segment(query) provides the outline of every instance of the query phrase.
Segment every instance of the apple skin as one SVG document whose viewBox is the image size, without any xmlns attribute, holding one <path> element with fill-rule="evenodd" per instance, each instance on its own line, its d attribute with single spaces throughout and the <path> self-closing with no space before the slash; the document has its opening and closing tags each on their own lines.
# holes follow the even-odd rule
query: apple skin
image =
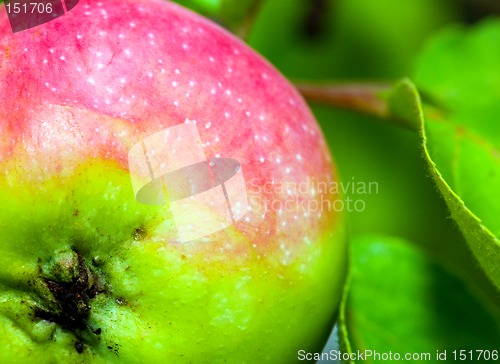
<svg viewBox="0 0 500 364">
<path fill-rule="evenodd" d="M 99 2 L 82 0 L 70 13 L 45 24 L 13 35 L 4 9 L 0 13 L 0 243 L 0 362 L 37 363 L 75 362 L 110 363 L 216 363 L 295 362 L 298 350 L 320 351 L 331 329 L 341 295 L 346 265 L 346 234 L 343 214 L 330 209 L 281 211 L 265 202 L 281 203 L 296 196 L 273 186 L 310 181 L 333 183 L 338 179 L 320 128 L 300 95 L 273 67 L 235 37 L 209 21 L 174 4 L 159 0 L 110 0 Z M 203 239 L 184 244 L 177 243 L 176 230 L 169 207 L 137 203 L 132 189 L 127 158 L 129 149 L 149 135 L 187 121 L 196 122 L 207 158 L 222 156 L 239 160 L 244 174 L 250 208 L 244 219 Z M 47 313 L 54 310 L 54 290 L 48 288 L 48 279 L 69 281 L 77 276 L 80 257 L 93 283 L 93 294 L 86 288 L 88 312 L 79 318 L 79 328 L 64 326 Z M 298 197 L 302 202 L 336 201 L 338 194 L 307 190 Z"/>
</svg>

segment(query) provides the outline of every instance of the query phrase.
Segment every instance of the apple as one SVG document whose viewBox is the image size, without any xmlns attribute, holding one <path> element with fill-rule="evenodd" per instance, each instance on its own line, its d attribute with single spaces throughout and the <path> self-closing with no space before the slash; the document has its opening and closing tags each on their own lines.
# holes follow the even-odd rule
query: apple
<svg viewBox="0 0 500 364">
<path fill-rule="evenodd" d="M 323 135 L 304 100 L 282 75 L 241 41 L 208 20 L 170 2 L 159 0 L 82 1 L 70 12 L 54 20 L 14 34 L 3 9 L 0 14 L 0 290 L 0 362 L 37 363 L 160 363 L 255 362 L 286 363 L 297 361 L 299 350 L 320 351 L 335 319 L 345 275 L 346 235 L 341 204 L 335 185 L 339 181 Z M 176 153 L 169 143 L 156 145 L 176 161 L 175 155 L 190 159 L 191 149 L 202 152 L 207 161 L 236 160 L 246 211 L 229 224 L 186 242 L 179 238 L 180 227 L 167 194 L 165 204 L 140 201 L 133 184 L 131 151 L 153 135 L 189 125 L 196 128 L 201 143 L 188 141 Z M 192 231 L 198 231 L 200 213 L 219 215 L 201 202 L 191 209 Z"/>
</svg>

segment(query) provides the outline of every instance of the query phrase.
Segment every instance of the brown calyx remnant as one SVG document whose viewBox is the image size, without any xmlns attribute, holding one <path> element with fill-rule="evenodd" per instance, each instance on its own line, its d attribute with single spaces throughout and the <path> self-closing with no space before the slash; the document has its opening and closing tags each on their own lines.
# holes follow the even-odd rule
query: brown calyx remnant
<svg viewBox="0 0 500 364">
<path fill-rule="evenodd" d="M 101 328 L 94 329 L 90 327 L 88 321 L 90 313 L 90 301 L 100 293 L 104 292 L 104 288 L 97 275 L 85 261 L 82 256 L 74 249 L 71 253 L 74 258 L 73 260 L 69 259 L 56 262 L 54 270 L 58 271 L 59 275 L 41 273 L 38 281 L 42 286 L 42 291 L 49 292 L 52 297 L 43 297 L 47 294 L 39 294 L 47 304 L 42 308 L 39 307 L 35 308 L 35 317 L 58 324 L 63 329 L 73 332 L 77 338 L 75 345 L 75 349 L 81 354 L 84 350 L 84 344 L 85 340 L 82 335 L 86 332 L 91 332 L 97 336 L 101 334 Z M 57 278 L 61 276 L 65 278 Z M 62 270 L 64 274 L 60 273 Z"/>
</svg>

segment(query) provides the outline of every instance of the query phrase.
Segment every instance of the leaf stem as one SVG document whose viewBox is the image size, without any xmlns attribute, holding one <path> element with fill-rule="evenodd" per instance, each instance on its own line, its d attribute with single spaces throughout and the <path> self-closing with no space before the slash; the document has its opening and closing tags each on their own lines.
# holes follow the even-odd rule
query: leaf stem
<svg viewBox="0 0 500 364">
<path fill-rule="evenodd" d="M 356 111 L 382 118 L 388 117 L 388 107 L 387 102 L 384 98 L 383 95 L 388 93 L 392 89 L 392 84 L 346 84 L 326 85 L 306 83 L 299 83 L 295 85 L 307 101 L 339 107 Z"/>
</svg>

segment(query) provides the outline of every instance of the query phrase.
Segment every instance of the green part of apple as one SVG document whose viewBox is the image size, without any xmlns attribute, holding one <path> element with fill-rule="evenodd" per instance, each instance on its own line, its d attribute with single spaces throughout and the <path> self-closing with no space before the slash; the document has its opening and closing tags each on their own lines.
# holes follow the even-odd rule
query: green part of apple
<svg viewBox="0 0 500 364">
<path fill-rule="evenodd" d="M 256 253 L 234 254 L 241 242 L 227 248 L 220 244 L 201 243 L 178 245 L 164 245 L 160 231 L 174 228 L 163 217 L 165 207 L 138 204 L 124 188 L 130 178 L 125 171 L 110 162 L 91 161 L 63 180 L 55 178 L 38 185 L 28 185 L 16 177 L 0 180 L 3 195 L 0 226 L 3 238 L 0 277 L 0 361 L 9 361 L 16 357 L 25 362 L 41 363 L 60 362 L 108 362 L 116 360 L 127 362 L 203 362 L 207 357 L 213 362 L 253 362 L 257 360 L 275 363 L 296 358 L 295 348 L 316 349 L 327 334 L 331 320 L 324 312 L 333 312 L 329 306 L 337 300 L 343 276 L 336 273 L 345 266 L 344 252 L 336 242 L 344 238 L 342 229 L 324 234 L 321 241 L 301 247 L 299 258 L 287 268 L 269 256 L 261 256 Z M 66 299 L 57 299 L 47 280 L 67 286 Z M 75 300 L 74 295 L 87 296 L 86 300 Z M 69 307 L 77 301 L 85 307 Z M 86 288 L 76 283 L 85 280 Z M 240 240 L 234 230 L 235 242 Z"/>
</svg>

